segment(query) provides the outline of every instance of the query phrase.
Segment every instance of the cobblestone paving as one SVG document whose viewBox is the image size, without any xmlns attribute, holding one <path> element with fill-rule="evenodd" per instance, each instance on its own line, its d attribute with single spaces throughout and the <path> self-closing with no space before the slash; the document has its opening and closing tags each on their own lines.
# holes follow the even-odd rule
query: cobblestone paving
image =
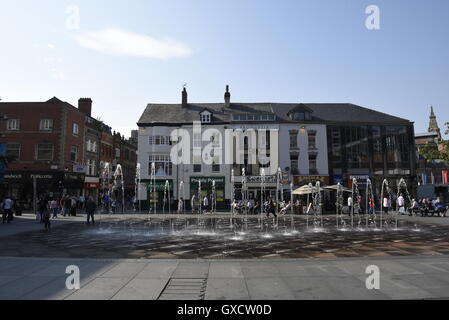
<svg viewBox="0 0 449 320">
<path fill-rule="evenodd" d="M 324 229 L 314 230 L 312 218 L 307 229 L 304 217 L 280 217 L 276 226 L 272 218 L 261 220 L 257 218 L 222 218 L 203 217 L 199 219 L 193 216 L 186 218 L 154 218 L 147 216 L 129 218 L 125 217 L 107 216 L 94 226 L 88 226 L 80 221 L 59 226 L 48 232 L 42 230 L 26 232 L 14 235 L 3 237 L 0 249 L 0 256 L 23 257 L 94 258 L 204 259 L 275 258 L 317 258 L 440 255 L 449 254 L 449 227 L 430 223 L 401 221 L 397 231 L 392 220 L 382 230 L 364 229 L 364 218 L 360 229 L 343 231 L 336 229 L 334 217 L 324 217 Z"/>
</svg>

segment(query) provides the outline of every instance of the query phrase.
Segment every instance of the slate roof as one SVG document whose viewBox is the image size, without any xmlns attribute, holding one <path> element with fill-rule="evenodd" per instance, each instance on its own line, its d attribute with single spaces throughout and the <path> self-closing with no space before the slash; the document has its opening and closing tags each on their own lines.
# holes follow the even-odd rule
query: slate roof
<svg viewBox="0 0 449 320">
<path fill-rule="evenodd" d="M 232 122 L 232 114 L 275 114 L 277 122 L 299 122 L 293 121 L 287 115 L 290 110 L 303 106 L 309 108 L 312 112 L 312 122 L 330 123 L 334 122 L 355 123 L 366 123 L 405 124 L 412 124 L 409 120 L 401 118 L 349 103 L 305 103 L 301 104 L 297 103 L 231 103 L 230 108 L 225 108 L 223 103 L 189 103 L 186 108 L 182 108 L 182 104 L 148 104 L 145 110 L 138 121 L 138 125 L 142 126 L 154 124 L 181 124 L 192 123 L 192 121 L 199 121 L 199 114 L 202 110 L 207 109 L 213 113 L 212 121 L 215 123 L 228 123 Z"/>
</svg>

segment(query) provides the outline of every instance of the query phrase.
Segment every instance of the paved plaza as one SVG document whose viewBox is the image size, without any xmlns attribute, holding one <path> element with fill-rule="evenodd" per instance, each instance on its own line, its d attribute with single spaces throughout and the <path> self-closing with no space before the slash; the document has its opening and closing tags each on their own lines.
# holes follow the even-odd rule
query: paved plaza
<svg viewBox="0 0 449 320">
<path fill-rule="evenodd" d="M 419 224 L 435 242 L 426 245 L 431 254 L 414 254 L 411 250 L 394 254 L 348 257 L 329 257 L 291 258 L 287 256 L 266 258 L 237 259 L 230 256 L 204 259 L 154 258 L 126 259 L 102 257 L 102 252 L 87 250 L 84 255 L 73 257 L 51 257 L 51 252 L 60 255 L 53 241 L 60 241 L 65 231 L 86 229 L 83 216 L 75 217 L 63 217 L 53 222 L 53 229 L 49 234 L 42 230 L 43 226 L 35 221 L 33 215 L 26 215 L 15 219 L 13 224 L 0 226 L 0 238 L 3 244 L 0 254 L 0 299 L 48 299 L 65 300 L 88 299 L 202 300 L 249 299 L 253 300 L 290 299 L 449 299 L 449 254 L 444 252 L 444 243 L 448 241 L 448 218 L 399 217 L 402 226 Z M 34 253 L 35 258 L 21 253 L 10 255 L 7 246 L 13 244 L 16 239 L 23 241 L 37 237 L 42 241 L 47 236 L 46 246 L 40 243 L 41 250 Z M 66 289 L 66 268 L 70 265 L 79 266 L 81 283 L 79 291 Z M 366 268 L 371 265 L 379 266 L 380 273 L 380 290 L 367 290 L 365 283 L 367 277 Z M 126 252 L 119 248 L 120 243 L 110 240 L 110 246 L 121 252 Z M 67 240 L 75 234 L 74 243 L 78 246 L 76 234 L 66 233 Z M 409 236 L 417 233 L 405 233 L 405 243 L 410 242 Z M 137 215 L 123 216 L 126 220 L 137 219 Z M 424 231 L 422 243 L 428 241 Z M 331 243 L 318 243 L 324 247 Z M 348 243 L 347 248 L 358 244 Z"/>
<path fill-rule="evenodd" d="M 449 299 L 449 260 L 447 256 L 429 257 L 420 257 L 358 258 L 326 259 L 260 260 L 205 261 L 201 260 L 134 260 L 86 259 L 0 258 L 0 299 L 150 299 L 200 300 L 205 299 L 252 299 L 256 300 L 275 299 Z M 81 284 L 80 290 L 67 290 L 65 286 L 66 277 L 65 270 L 68 265 L 76 265 L 80 268 Z M 377 265 L 380 269 L 380 290 L 367 290 L 365 284 L 366 277 L 365 270 L 368 265 Z"/>
</svg>

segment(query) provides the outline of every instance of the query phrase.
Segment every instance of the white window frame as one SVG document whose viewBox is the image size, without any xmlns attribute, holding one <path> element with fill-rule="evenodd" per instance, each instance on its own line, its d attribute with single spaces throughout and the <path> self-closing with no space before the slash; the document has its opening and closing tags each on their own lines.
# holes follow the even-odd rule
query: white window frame
<svg viewBox="0 0 449 320">
<path fill-rule="evenodd" d="M 40 121 L 39 130 L 42 131 L 52 131 L 53 129 L 53 119 L 41 119 Z"/>
<path fill-rule="evenodd" d="M 70 161 L 77 163 L 76 162 L 78 161 L 79 155 L 79 150 L 78 146 L 72 145 L 71 144 L 70 151 Z M 75 148 L 76 148 L 75 160 L 72 160 L 72 149 Z"/>
<path fill-rule="evenodd" d="M 8 119 L 7 122 L 7 130 L 10 131 L 19 131 L 20 129 L 20 119 Z"/>
<path fill-rule="evenodd" d="M 72 126 L 72 131 L 73 135 L 79 135 L 79 126 L 78 124 L 74 122 Z"/>
</svg>

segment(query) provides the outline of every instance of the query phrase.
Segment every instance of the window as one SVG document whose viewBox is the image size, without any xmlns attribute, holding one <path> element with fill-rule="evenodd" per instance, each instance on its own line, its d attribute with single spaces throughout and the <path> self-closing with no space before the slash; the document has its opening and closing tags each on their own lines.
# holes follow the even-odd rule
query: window
<svg viewBox="0 0 449 320">
<path fill-rule="evenodd" d="M 120 149 L 119 148 L 115 148 L 115 157 L 118 158 L 120 157 Z"/>
<path fill-rule="evenodd" d="M 309 154 L 309 170 L 310 174 L 318 174 L 317 169 L 317 155 L 315 154 Z"/>
<path fill-rule="evenodd" d="M 298 132 L 296 131 L 291 131 L 290 134 L 290 149 L 293 149 L 298 148 Z"/>
<path fill-rule="evenodd" d="M 96 169 L 96 165 L 95 160 L 89 159 L 87 160 L 88 170 L 88 175 L 93 176 L 95 176 Z"/>
<path fill-rule="evenodd" d="M 49 143 L 39 143 L 41 144 L 37 144 L 36 148 L 35 155 L 36 160 L 45 161 L 49 161 L 53 160 L 53 144 Z"/>
<path fill-rule="evenodd" d="M 298 155 L 292 155 L 290 156 L 291 172 L 294 176 L 295 175 L 299 174 L 299 166 Z"/>
<path fill-rule="evenodd" d="M 193 167 L 193 172 L 198 173 L 200 173 L 202 169 L 201 166 L 201 164 L 194 164 Z"/>
<path fill-rule="evenodd" d="M 337 162 L 341 162 L 341 137 L 340 128 L 338 127 L 334 127 L 331 129 L 332 149 L 332 153 L 333 161 Z"/>
<path fill-rule="evenodd" d="M 20 143 L 7 143 L 7 155 L 13 158 L 13 160 L 20 160 L 20 153 L 21 147 Z"/>
<path fill-rule="evenodd" d="M 40 125 L 39 127 L 40 131 L 51 131 L 53 128 L 53 119 L 41 119 L 40 121 Z"/>
<path fill-rule="evenodd" d="M 97 142 L 95 141 L 92 142 L 91 151 L 93 152 L 97 152 Z"/>
<path fill-rule="evenodd" d="M 193 147 L 196 148 L 201 148 L 202 146 L 202 138 L 201 133 L 194 132 L 193 137 Z"/>
<path fill-rule="evenodd" d="M 77 123 L 73 123 L 73 131 L 72 131 L 74 135 L 78 135 L 79 133 L 79 125 Z"/>
<path fill-rule="evenodd" d="M 171 176 L 172 174 L 172 164 L 171 160 L 170 155 L 150 155 L 149 158 L 149 171 L 151 174 L 151 164 L 155 162 L 155 175 L 158 176 Z"/>
<path fill-rule="evenodd" d="M 170 145 L 172 144 L 171 137 L 169 136 L 150 136 L 149 139 L 149 144 L 152 145 Z"/>
<path fill-rule="evenodd" d="M 7 120 L 7 130 L 10 131 L 16 131 L 20 130 L 20 120 L 18 119 L 11 119 Z"/>
<path fill-rule="evenodd" d="M 309 149 L 316 149 L 316 132 L 308 132 L 308 143 Z"/>
<path fill-rule="evenodd" d="M 73 162 L 77 162 L 78 158 L 78 147 L 76 146 L 71 146 L 70 153 L 70 160 Z"/>
<path fill-rule="evenodd" d="M 210 123 L 211 121 L 211 114 L 209 113 L 205 113 L 201 114 L 201 122 L 204 123 Z"/>
<path fill-rule="evenodd" d="M 212 172 L 220 172 L 220 164 L 216 164 L 215 161 L 212 165 Z"/>
<path fill-rule="evenodd" d="M 303 112 L 295 112 L 293 115 L 293 120 L 301 121 L 305 120 L 305 113 Z"/>
</svg>

